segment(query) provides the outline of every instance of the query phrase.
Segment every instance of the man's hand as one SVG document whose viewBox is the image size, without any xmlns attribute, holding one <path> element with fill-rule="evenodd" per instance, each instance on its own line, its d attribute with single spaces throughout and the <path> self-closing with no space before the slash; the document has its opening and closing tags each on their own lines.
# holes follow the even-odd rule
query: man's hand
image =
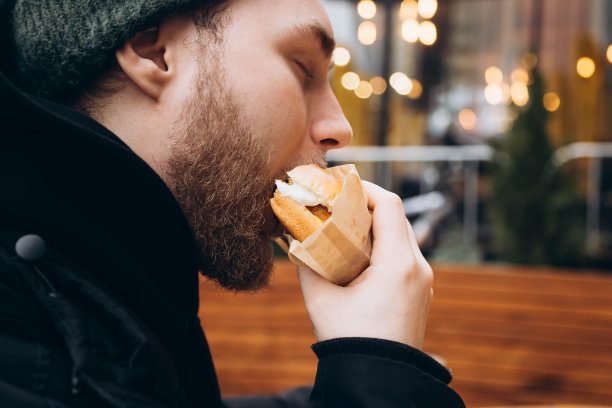
<svg viewBox="0 0 612 408">
<path fill-rule="evenodd" d="M 433 272 L 419 250 L 413 231 L 405 216 L 401 199 L 396 195 L 368 182 L 363 182 L 368 198 L 368 206 L 373 212 L 372 230 L 373 238 L 373 248 L 369 267 L 351 283 L 345 287 L 332 284 L 307 267 L 297 267 L 307 310 L 314 327 L 318 342 L 341 337 L 369 337 L 397 341 L 419 349 L 422 347 L 427 317 L 432 297 Z"/>
</svg>

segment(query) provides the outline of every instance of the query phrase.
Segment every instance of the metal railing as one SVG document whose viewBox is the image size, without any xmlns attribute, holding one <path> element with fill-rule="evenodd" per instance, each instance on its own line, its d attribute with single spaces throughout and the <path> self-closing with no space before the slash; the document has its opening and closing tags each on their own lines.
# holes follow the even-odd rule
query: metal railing
<svg viewBox="0 0 612 408">
<path fill-rule="evenodd" d="M 450 162 L 459 162 L 463 167 L 463 173 L 464 184 L 463 201 L 464 211 L 463 234 L 464 242 L 470 243 L 475 241 L 478 230 L 478 162 L 491 160 L 493 156 L 493 149 L 487 145 L 469 145 L 465 146 L 378 146 L 348 147 L 343 149 L 328 151 L 327 160 L 334 162 L 348 162 L 379 163 L 377 183 L 387 188 L 391 185 L 389 169 L 385 164 L 390 162 L 419 163 Z M 560 167 L 573 160 L 585 158 L 590 160 L 587 181 L 586 219 L 585 228 L 587 250 L 593 250 L 598 248 L 600 240 L 601 174 L 602 168 L 602 159 L 607 158 L 612 158 L 612 143 L 579 142 L 564 146 L 556 150 L 553 156 L 553 166 Z"/>
<path fill-rule="evenodd" d="M 478 162 L 487 161 L 493 157 L 493 149 L 487 145 L 468 145 L 466 146 L 376 146 L 348 147 L 338 150 L 332 150 L 327 153 L 327 160 L 335 162 L 374 162 L 379 164 L 377 183 L 389 189 L 391 177 L 387 166 L 380 166 L 380 164 L 395 162 L 426 163 L 443 162 L 460 162 L 463 167 L 464 188 L 463 201 L 463 239 L 465 243 L 473 243 L 476 239 L 478 231 Z"/>
</svg>

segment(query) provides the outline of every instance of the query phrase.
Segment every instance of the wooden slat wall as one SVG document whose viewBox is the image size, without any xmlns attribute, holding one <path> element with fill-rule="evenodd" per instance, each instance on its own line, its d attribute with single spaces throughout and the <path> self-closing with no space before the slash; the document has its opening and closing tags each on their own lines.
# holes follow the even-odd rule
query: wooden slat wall
<svg viewBox="0 0 612 408">
<path fill-rule="evenodd" d="M 554 403 L 612 404 L 612 276 L 590 273 L 552 271 L 541 268 L 495 267 L 486 266 L 462 267 L 438 266 L 436 275 L 435 300 L 432 306 L 426 339 L 425 351 L 438 353 L 446 358 L 454 374 L 453 387 L 473 406 L 501 404 Z"/>
<path fill-rule="evenodd" d="M 434 265 L 435 276 L 434 295 L 425 341 L 425 351 L 442 357 L 453 372 L 453 386 L 462 396 L 468 407 L 509 404 L 538 404 L 555 403 L 612 404 L 612 276 L 590 272 L 565 272 L 536 268 Z M 316 358 L 309 347 L 315 340 L 302 300 L 294 266 L 285 261 L 279 261 L 272 285 L 257 294 L 235 294 L 220 290 L 202 279 L 200 316 L 210 344 L 224 395 L 279 392 L 289 387 L 312 383 L 316 369 Z"/>
</svg>

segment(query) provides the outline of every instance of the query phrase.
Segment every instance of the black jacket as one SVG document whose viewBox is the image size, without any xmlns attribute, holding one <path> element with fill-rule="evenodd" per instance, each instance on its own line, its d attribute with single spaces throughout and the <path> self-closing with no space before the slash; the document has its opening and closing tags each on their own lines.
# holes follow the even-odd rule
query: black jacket
<svg viewBox="0 0 612 408">
<path fill-rule="evenodd" d="M 314 389 L 301 389 L 278 397 L 222 400 L 209 350 L 198 319 L 198 276 L 193 238 L 179 206 L 159 176 L 111 132 L 93 120 L 69 108 L 22 92 L 11 79 L 11 58 L 3 59 L 0 73 L 0 239 L 0 405 L 8 407 L 303 407 L 463 407 L 460 397 L 445 385 L 451 380 L 448 372 L 425 354 L 398 343 L 369 339 L 339 339 L 317 344 L 313 347 L 320 359 Z M 39 256 L 29 260 L 14 248 L 19 239 L 28 234 L 37 234 L 46 246 Z"/>
</svg>

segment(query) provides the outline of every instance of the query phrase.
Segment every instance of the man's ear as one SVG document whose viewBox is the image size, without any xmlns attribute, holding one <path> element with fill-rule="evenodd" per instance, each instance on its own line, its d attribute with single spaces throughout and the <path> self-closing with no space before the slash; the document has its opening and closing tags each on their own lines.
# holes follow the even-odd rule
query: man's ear
<svg viewBox="0 0 612 408">
<path fill-rule="evenodd" d="M 139 89 L 153 99 L 157 100 L 160 96 L 171 75 L 166 59 L 167 55 L 162 36 L 160 34 L 160 27 L 154 27 L 138 33 L 127 41 L 123 46 L 116 51 L 116 58 L 118 63 L 124 72 Z"/>
</svg>

